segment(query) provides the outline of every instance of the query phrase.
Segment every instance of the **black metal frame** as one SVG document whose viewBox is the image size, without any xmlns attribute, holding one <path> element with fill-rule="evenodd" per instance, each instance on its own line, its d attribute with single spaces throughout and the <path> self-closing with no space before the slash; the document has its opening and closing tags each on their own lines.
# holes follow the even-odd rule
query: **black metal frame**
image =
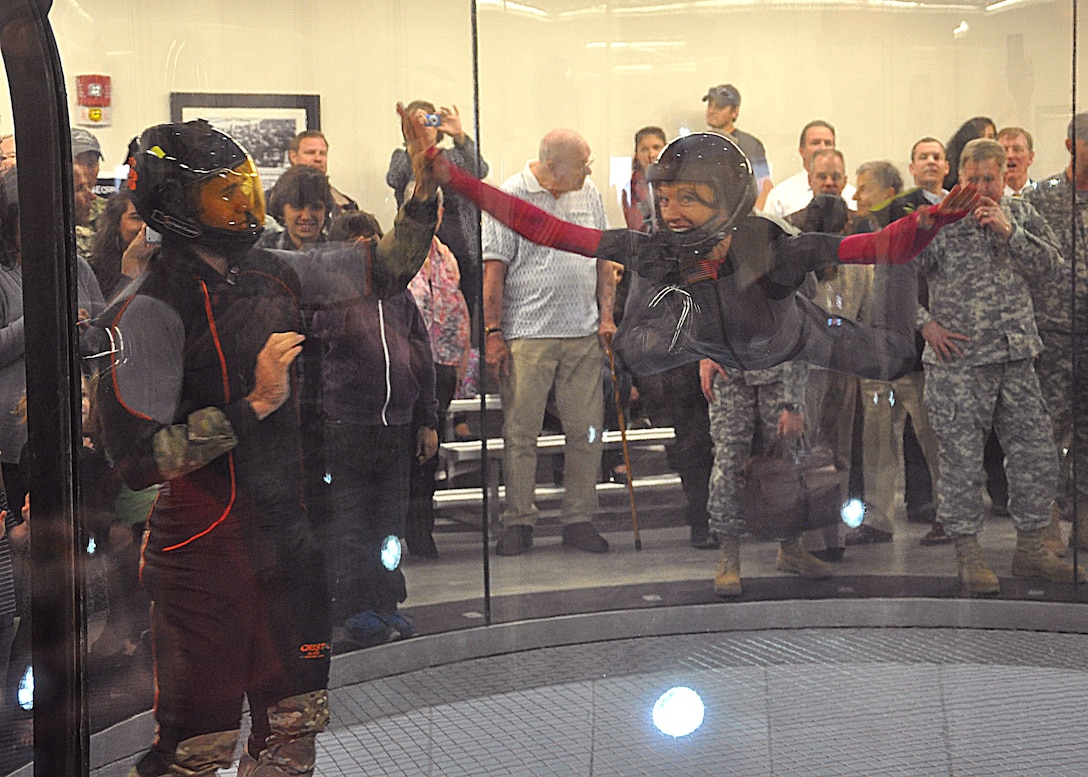
<svg viewBox="0 0 1088 777">
<path fill-rule="evenodd" d="M 6 67 L 19 155 L 19 179 L 25 311 L 25 351 L 34 357 L 26 359 L 29 444 L 29 482 L 34 495 L 31 554 L 33 668 L 35 677 L 34 738 L 34 775 L 56 777 L 89 774 L 89 727 L 85 696 L 83 660 L 86 637 L 81 556 L 81 533 L 76 514 L 78 499 L 75 465 L 80 442 L 77 437 L 80 402 L 76 326 L 76 255 L 74 241 L 73 191 L 67 98 L 58 50 L 48 20 L 50 0 L 0 0 L 0 46 Z"/>
<path fill-rule="evenodd" d="M 303 109 L 306 113 L 306 130 L 320 130 L 320 95 L 280 94 L 228 93 L 203 93 L 173 92 L 170 96 L 170 113 L 172 122 L 182 122 L 184 108 L 243 108 L 247 109 L 278 108 Z"/>
</svg>

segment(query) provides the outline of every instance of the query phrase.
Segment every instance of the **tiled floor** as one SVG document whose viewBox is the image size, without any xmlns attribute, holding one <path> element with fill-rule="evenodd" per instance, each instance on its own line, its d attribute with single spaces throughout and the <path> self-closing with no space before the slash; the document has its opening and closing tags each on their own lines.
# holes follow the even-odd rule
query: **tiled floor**
<svg viewBox="0 0 1088 777">
<path fill-rule="evenodd" d="M 774 572 L 774 543 L 744 542 L 745 597 L 735 603 L 719 603 L 709 591 L 717 553 L 690 549 L 684 527 L 662 526 L 643 531 L 643 551 L 636 551 L 626 531 L 608 532 L 613 551 L 601 557 L 566 550 L 546 526 L 529 554 L 519 558 L 491 558 L 493 627 L 483 630 L 481 556 L 478 535 L 445 532 L 438 537 L 440 562 L 406 561 L 410 596 L 405 609 L 415 613 L 423 637 L 338 657 L 333 667 L 333 724 L 319 739 L 318 777 L 408 775 L 465 776 L 734 775 L 974 775 L 1088 775 L 1088 744 L 1079 727 L 1088 709 L 1088 635 L 1026 631 L 1020 620 L 1009 617 L 1010 630 L 979 630 L 976 615 L 988 610 L 987 621 L 1003 624 L 1002 606 L 1038 613 L 1043 629 L 1083 622 L 1085 591 L 1070 586 L 1024 582 L 1007 577 L 1014 534 L 1010 521 L 994 519 L 982 540 L 1005 586 L 998 600 L 971 600 L 958 595 L 951 547 L 923 548 L 916 543 L 926 527 L 903 524 L 894 543 L 851 548 L 832 581 L 808 582 Z M 654 728 L 653 705 L 669 688 L 693 688 L 706 708 L 701 727 L 676 738 Z M 941 619 L 954 628 L 823 628 L 829 624 L 854 621 L 860 606 L 875 608 L 882 623 L 925 622 L 934 609 L 952 607 Z M 127 756 L 95 770 L 94 777 L 123 777 L 133 759 Z M 1032 598 L 1073 603 L 1055 618 Z M 148 740 L 147 720 L 130 753 Z"/>
<path fill-rule="evenodd" d="M 516 558 L 489 557 L 490 601 L 485 601 L 480 533 L 445 529 L 437 534 L 439 561 L 405 560 L 409 597 L 403 608 L 414 615 L 421 638 L 337 656 L 333 666 L 333 725 L 319 738 L 319 777 L 370 775 L 746 775 L 1088 775 L 1088 746 L 1079 727 L 1088 710 L 1088 635 L 1083 637 L 1088 587 L 1015 580 L 1008 575 L 1015 532 L 1009 519 L 989 519 L 981 541 L 1003 584 L 997 599 L 973 600 L 960 594 L 951 546 L 920 547 L 926 526 L 900 522 L 893 543 L 850 548 L 830 581 L 808 581 L 774 571 L 775 543 L 745 540 L 741 550 L 745 593 L 737 602 L 720 603 L 709 588 L 718 553 L 692 549 L 674 510 L 665 505 L 643 513 L 642 550 L 636 552 L 627 515 L 604 511 L 599 520 L 612 552 L 593 556 L 562 547 L 554 520 L 543 521 L 531 552 Z M 124 777 L 134 757 L 151 739 L 151 724 L 147 714 L 94 737 L 94 777 Z M 674 685 L 694 688 L 705 705 L 705 720 L 692 734 L 673 738 L 655 729 L 649 715 L 656 699 Z M 1008 627 L 1043 631 L 977 630 L 1006 624 L 1003 607 L 1018 608 Z M 917 628 L 867 628 L 875 624 Z"/>
<path fill-rule="evenodd" d="M 331 731 L 320 739 L 319 776 L 438 775 L 444 776 L 634 775 L 979 775 L 1088 775 L 1088 741 L 1080 733 L 1088 690 L 1088 637 L 1076 635 L 918 629 L 812 629 L 804 631 L 748 632 L 644 638 L 538 650 L 469 661 L 342 688 L 333 695 L 335 715 Z M 675 686 L 694 689 L 706 709 L 702 725 L 688 735 L 673 737 L 656 729 L 651 715 L 656 700 Z"/>
</svg>

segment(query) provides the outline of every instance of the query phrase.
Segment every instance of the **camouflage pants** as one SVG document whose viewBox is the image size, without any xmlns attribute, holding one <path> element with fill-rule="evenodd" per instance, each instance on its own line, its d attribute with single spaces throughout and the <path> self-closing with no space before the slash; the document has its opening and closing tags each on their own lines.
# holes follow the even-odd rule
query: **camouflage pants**
<svg viewBox="0 0 1088 777">
<path fill-rule="evenodd" d="M 713 386 L 715 398 L 709 405 L 711 437 L 714 443 L 714 464 L 710 479 L 708 507 L 710 530 L 728 536 L 741 536 L 747 529 L 741 514 L 742 472 L 745 463 L 756 449 L 757 435 L 767 446 L 776 439 L 778 418 L 783 399 L 783 385 L 780 381 L 763 385 L 748 385 L 742 372 L 736 371 L 728 381 L 716 375 Z"/>
<path fill-rule="evenodd" d="M 1004 449 L 1009 490 L 1009 509 L 1018 530 L 1032 530 L 1044 527 L 1050 522 L 1058 464 L 1049 420 L 1031 359 L 969 367 L 956 364 L 925 364 L 925 403 L 939 447 L 938 518 L 951 536 L 976 535 L 982 526 L 984 504 L 982 496 L 983 452 L 986 438 L 992 425 Z"/>
<path fill-rule="evenodd" d="M 1061 460 L 1061 475 L 1057 496 L 1063 517 L 1068 519 L 1072 517 L 1072 459 L 1076 457 L 1077 479 L 1077 509 L 1081 516 L 1088 516 L 1088 403 L 1082 399 L 1078 402 L 1073 401 L 1073 383 L 1072 335 L 1048 331 L 1040 331 L 1046 349 L 1036 360 L 1035 367 L 1046 406 L 1051 418 L 1055 441 Z M 1088 389 L 1088 336 L 1080 336 L 1078 342 L 1079 392 Z M 1076 429 L 1076 442 L 1074 445 L 1074 413 Z"/>
</svg>

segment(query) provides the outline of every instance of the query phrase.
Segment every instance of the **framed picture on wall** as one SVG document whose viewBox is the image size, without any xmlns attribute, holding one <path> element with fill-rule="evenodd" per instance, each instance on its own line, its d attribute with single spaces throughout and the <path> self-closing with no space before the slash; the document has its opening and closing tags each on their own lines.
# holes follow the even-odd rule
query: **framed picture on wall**
<svg viewBox="0 0 1088 777">
<path fill-rule="evenodd" d="M 320 95 L 217 93 L 191 93 L 173 92 L 170 96 L 171 121 L 178 122 L 204 119 L 239 142 L 254 159 L 265 187 L 271 187 L 283 171 L 289 167 L 288 148 L 290 141 L 298 132 L 309 129 L 320 129 Z"/>
</svg>

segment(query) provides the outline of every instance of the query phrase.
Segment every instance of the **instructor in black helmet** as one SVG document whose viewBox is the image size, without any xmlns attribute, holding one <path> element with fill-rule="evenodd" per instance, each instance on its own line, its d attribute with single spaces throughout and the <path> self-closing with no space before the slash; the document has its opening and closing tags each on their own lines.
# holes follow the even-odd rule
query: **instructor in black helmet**
<svg viewBox="0 0 1088 777">
<path fill-rule="evenodd" d="M 130 773 L 130 777 L 209 776 L 231 766 L 245 696 L 253 713 L 253 731 L 239 773 L 255 777 L 313 774 L 316 735 L 327 726 L 330 627 L 324 565 L 302 506 L 301 467 L 293 362 L 301 349 L 303 309 L 372 296 L 387 297 L 402 290 L 426 257 L 436 221 L 435 185 L 425 169 L 419 169 L 415 194 L 402 208 L 393 231 L 378 245 L 362 243 L 328 249 L 319 255 L 253 250 L 265 222 L 262 188 L 251 159 L 237 143 L 204 121 L 150 127 L 130 146 L 130 187 L 138 213 L 162 236 L 162 249 L 131 291 L 100 318 L 109 361 L 97 394 L 109 453 L 131 488 L 165 484 L 150 517 L 141 578 L 153 601 L 152 629 L 156 671 L 156 742 Z"/>
</svg>

